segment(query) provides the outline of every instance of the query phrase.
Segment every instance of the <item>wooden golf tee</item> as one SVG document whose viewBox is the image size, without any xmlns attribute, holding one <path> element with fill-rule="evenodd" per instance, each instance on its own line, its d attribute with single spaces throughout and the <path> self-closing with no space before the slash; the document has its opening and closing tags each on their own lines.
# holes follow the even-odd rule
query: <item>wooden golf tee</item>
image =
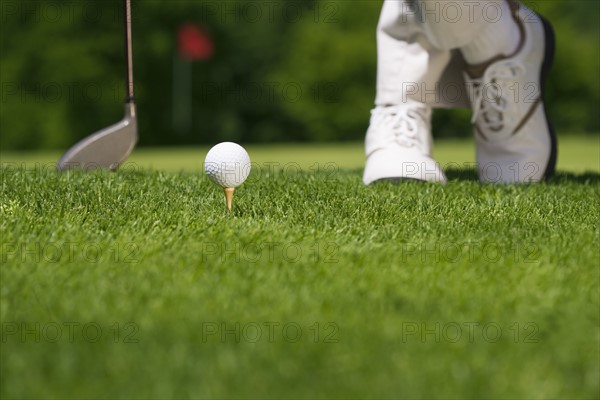
<svg viewBox="0 0 600 400">
<path fill-rule="evenodd" d="M 232 208 L 232 206 L 233 195 L 235 188 L 225 188 L 224 190 L 225 194 L 227 207 L 230 212 Z"/>
</svg>

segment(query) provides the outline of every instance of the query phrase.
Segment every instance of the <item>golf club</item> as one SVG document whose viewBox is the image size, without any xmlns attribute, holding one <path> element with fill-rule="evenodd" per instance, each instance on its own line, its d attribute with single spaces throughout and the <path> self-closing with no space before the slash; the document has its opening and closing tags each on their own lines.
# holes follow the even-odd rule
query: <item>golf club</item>
<svg viewBox="0 0 600 400">
<path fill-rule="evenodd" d="M 57 165 L 57 170 L 65 170 L 75 168 L 83 169 L 87 171 L 99 168 L 107 168 L 115 171 L 131 153 L 137 142 L 137 127 L 136 110 L 134 98 L 132 56 L 131 4 L 130 0 L 123 0 L 125 25 L 125 44 L 127 97 L 125 104 L 125 116 L 120 122 L 103 129 L 81 140 L 67 151 L 59 161 Z"/>
</svg>

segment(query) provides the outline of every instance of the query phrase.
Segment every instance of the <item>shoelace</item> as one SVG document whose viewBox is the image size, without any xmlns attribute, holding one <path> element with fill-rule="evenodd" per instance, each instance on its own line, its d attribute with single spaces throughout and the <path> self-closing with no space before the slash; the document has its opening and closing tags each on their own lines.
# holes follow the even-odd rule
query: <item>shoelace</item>
<svg viewBox="0 0 600 400">
<path fill-rule="evenodd" d="M 420 120 L 422 121 L 426 120 L 427 108 L 415 106 L 414 104 L 401 104 L 392 106 L 378 107 L 371 111 L 371 125 L 381 131 L 390 132 L 393 136 L 387 137 L 386 140 L 394 141 L 405 147 L 412 147 L 418 145 L 420 141 L 418 133 Z"/>
<path fill-rule="evenodd" d="M 519 76 L 525 74 L 525 67 L 521 63 L 511 60 L 495 63 L 487 69 L 482 79 L 473 80 L 473 110 L 472 123 L 478 122 L 479 127 L 485 130 L 500 131 L 506 123 L 510 124 L 511 113 L 507 111 L 515 101 L 514 99 L 507 99 L 507 96 L 515 94 L 515 90 L 523 90 L 523 88 L 518 88 L 511 90 L 508 84 L 516 82 Z"/>
</svg>

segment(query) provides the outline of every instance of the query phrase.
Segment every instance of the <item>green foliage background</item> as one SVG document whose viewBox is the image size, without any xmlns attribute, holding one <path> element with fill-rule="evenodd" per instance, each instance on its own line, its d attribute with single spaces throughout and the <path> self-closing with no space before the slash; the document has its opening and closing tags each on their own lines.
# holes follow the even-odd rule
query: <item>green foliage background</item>
<svg viewBox="0 0 600 400">
<path fill-rule="evenodd" d="M 180 145 L 234 140 L 243 142 L 360 140 L 364 135 L 374 97 L 376 60 L 375 29 L 382 1 L 277 1 L 266 2 L 229 1 L 133 0 L 135 80 L 142 145 Z M 3 150 L 67 147 L 77 140 L 120 119 L 123 114 L 122 103 L 124 98 L 121 1 L 29 0 L 21 1 L 1 0 L 0 73 L 2 96 L 0 103 L 0 145 Z M 600 3 L 596 1 L 539 1 L 526 3 L 553 21 L 558 37 L 558 53 L 549 89 L 551 114 L 561 134 L 600 131 L 600 88 L 599 71 Z M 179 134 L 173 124 L 173 77 L 178 27 L 187 22 L 204 25 L 214 39 L 216 52 L 212 60 L 192 63 L 192 130 Z M 435 136 L 469 136 L 468 111 L 444 111 L 435 114 Z"/>
</svg>

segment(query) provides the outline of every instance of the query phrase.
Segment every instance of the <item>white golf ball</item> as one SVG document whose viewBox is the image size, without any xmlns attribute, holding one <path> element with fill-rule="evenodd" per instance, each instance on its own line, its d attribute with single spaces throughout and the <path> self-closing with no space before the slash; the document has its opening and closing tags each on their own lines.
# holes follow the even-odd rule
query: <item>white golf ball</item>
<svg viewBox="0 0 600 400">
<path fill-rule="evenodd" d="M 248 154 L 244 148 L 236 143 L 228 142 L 223 142 L 211 148 L 205 158 L 204 167 L 206 173 L 210 180 L 224 188 L 234 188 L 240 186 L 247 178 L 250 172 L 251 166 L 251 162 Z"/>
</svg>

